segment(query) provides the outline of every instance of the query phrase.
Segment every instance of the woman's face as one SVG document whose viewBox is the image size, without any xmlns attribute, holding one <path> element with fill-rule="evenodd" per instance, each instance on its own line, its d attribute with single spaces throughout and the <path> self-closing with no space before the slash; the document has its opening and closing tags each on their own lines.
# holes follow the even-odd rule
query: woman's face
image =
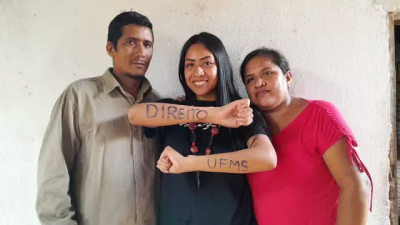
<svg viewBox="0 0 400 225">
<path fill-rule="evenodd" d="M 216 100 L 216 96 L 217 74 L 217 67 L 215 63 L 215 59 L 212 53 L 206 48 L 200 44 L 193 44 L 188 50 L 185 59 L 185 67 L 184 69 L 185 79 L 188 86 L 196 95 L 196 100 L 203 100 L 212 101 Z"/>
<path fill-rule="evenodd" d="M 283 73 L 279 66 L 275 65 L 269 57 L 263 56 L 256 56 L 247 63 L 245 70 L 244 78 L 246 90 L 253 104 L 254 104 L 259 108 L 266 111 L 269 111 L 274 109 L 282 103 L 289 96 L 288 85 L 292 77 L 291 72 L 284 74 Z"/>
</svg>

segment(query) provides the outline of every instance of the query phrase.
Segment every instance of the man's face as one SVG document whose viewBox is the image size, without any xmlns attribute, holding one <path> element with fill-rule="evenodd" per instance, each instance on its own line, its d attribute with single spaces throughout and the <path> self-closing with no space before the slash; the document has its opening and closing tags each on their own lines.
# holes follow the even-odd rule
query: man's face
<svg viewBox="0 0 400 225">
<path fill-rule="evenodd" d="M 113 61 L 113 68 L 115 73 L 119 75 L 124 75 L 136 79 L 142 78 L 145 74 L 149 66 L 152 57 L 153 51 L 153 39 L 152 32 L 149 28 L 144 26 L 131 24 L 123 27 L 123 32 L 120 38 L 117 43 L 117 47 L 116 50 L 111 42 L 107 42 L 107 48 L 108 54 L 112 57 Z"/>
</svg>

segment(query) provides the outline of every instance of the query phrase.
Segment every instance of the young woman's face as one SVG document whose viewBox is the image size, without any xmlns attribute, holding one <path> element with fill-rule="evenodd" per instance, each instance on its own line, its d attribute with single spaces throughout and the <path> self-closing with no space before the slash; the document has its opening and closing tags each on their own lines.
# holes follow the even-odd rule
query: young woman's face
<svg viewBox="0 0 400 225">
<path fill-rule="evenodd" d="M 275 65 L 270 58 L 263 56 L 256 56 L 248 62 L 245 68 L 244 80 L 246 89 L 251 101 L 259 108 L 266 111 L 272 110 L 278 106 L 289 96 L 288 87 L 288 83 L 291 79 L 291 73 L 289 72 L 284 75 L 282 71 L 279 66 Z"/>
<path fill-rule="evenodd" d="M 203 100 L 212 101 L 216 100 L 216 86 L 218 81 L 217 78 L 217 68 L 213 54 L 206 48 L 200 44 L 193 44 L 188 50 L 185 59 L 185 67 L 184 69 L 185 79 L 188 86 L 196 95 L 196 100 Z"/>
</svg>

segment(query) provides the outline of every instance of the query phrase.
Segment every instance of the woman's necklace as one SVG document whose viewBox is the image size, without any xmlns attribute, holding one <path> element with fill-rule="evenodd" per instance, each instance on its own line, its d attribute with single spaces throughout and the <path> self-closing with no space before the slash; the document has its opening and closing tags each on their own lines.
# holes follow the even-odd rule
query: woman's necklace
<svg viewBox="0 0 400 225">
<path fill-rule="evenodd" d="M 196 145 L 196 135 L 195 131 L 197 128 L 201 128 L 204 130 L 211 128 L 211 134 L 209 142 L 205 150 L 205 155 L 210 155 L 212 151 L 211 149 L 212 143 L 213 145 L 214 136 L 218 134 L 219 132 L 219 126 L 211 124 L 201 124 L 191 123 L 189 124 L 181 124 L 182 126 L 187 127 L 188 127 L 191 133 L 191 145 L 190 150 L 193 154 L 194 155 L 198 155 L 196 154 L 200 151 Z M 196 171 L 196 176 L 198 187 L 200 187 L 200 171 Z"/>
<path fill-rule="evenodd" d="M 192 146 L 191 146 L 190 150 L 195 156 L 198 152 L 198 148 L 196 145 L 196 136 L 195 131 L 197 127 L 203 127 L 203 130 L 207 130 L 209 127 L 213 127 L 211 129 L 211 136 L 207 147 L 205 150 L 205 155 L 210 155 L 212 151 L 211 148 L 214 136 L 218 134 L 219 132 L 218 126 L 210 124 L 200 124 L 190 123 L 188 126 L 191 132 L 191 142 Z"/>
</svg>

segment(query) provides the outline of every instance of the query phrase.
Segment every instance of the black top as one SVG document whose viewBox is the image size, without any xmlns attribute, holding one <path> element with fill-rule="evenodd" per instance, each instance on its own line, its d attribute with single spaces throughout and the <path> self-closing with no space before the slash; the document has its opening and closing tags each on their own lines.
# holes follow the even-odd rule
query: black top
<svg viewBox="0 0 400 225">
<path fill-rule="evenodd" d="M 162 174 L 161 179 L 161 193 L 160 206 L 158 214 L 158 221 L 159 225 L 252 225 L 257 224 L 254 216 L 250 188 L 245 174 L 237 174 L 202 172 L 200 174 L 200 187 L 197 182 L 196 172 L 179 174 Z M 145 128 L 145 133 L 147 137 L 151 137 L 158 136 L 161 145 L 159 155 L 166 146 L 170 146 L 184 156 L 191 155 L 191 133 L 188 127 L 179 125 L 154 128 Z M 232 143 L 235 141 L 228 128 L 220 127 L 219 134 L 215 136 L 211 148 L 213 153 L 211 154 L 229 152 L 246 148 L 246 146 L 240 146 L 233 149 Z M 267 134 L 264 122 L 260 115 L 255 113 L 253 122 L 250 126 L 246 127 L 237 128 L 235 133 L 239 133 L 245 144 L 251 136 L 259 134 Z M 211 129 L 205 129 L 198 128 L 195 130 L 196 138 L 196 145 L 199 150 L 198 155 L 204 155 L 211 136 Z M 197 101 L 193 105 L 201 107 L 214 106 L 216 102 Z M 171 99 L 163 99 L 158 102 L 176 104 L 183 104 Z"/>
</svg>

